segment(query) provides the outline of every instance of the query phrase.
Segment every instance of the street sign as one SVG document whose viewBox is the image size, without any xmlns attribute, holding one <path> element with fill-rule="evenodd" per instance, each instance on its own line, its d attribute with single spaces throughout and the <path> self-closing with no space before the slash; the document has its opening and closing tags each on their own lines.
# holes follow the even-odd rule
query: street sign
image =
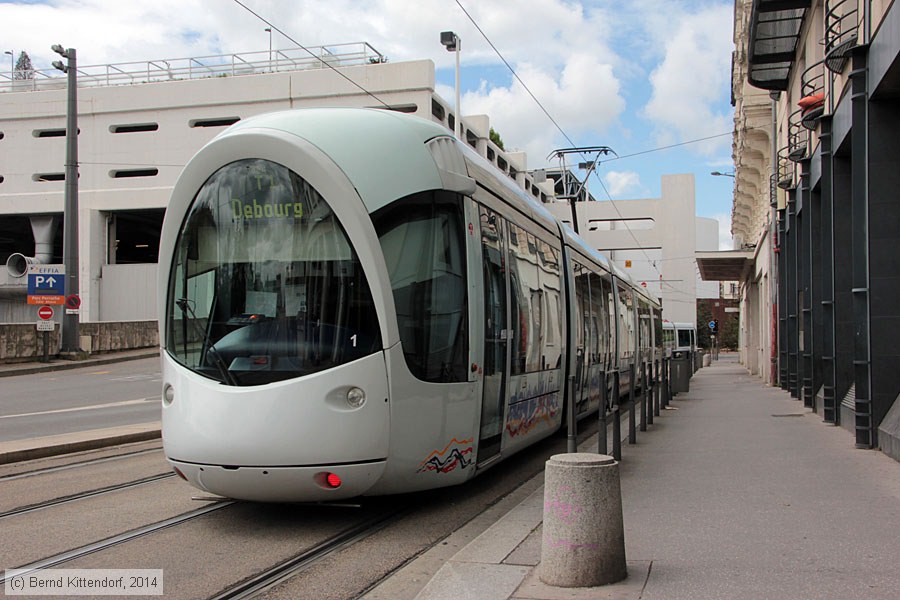
<svg viewBox="0 0 900 600">
<path fill-rule="evenodd" d="M 36 322 L 37 331 L 54 331 L 55 327 L 55 322 L 51 320 L 40 320 Z"/>
<path fill-rule="evenodd" d="M 715 321 L 711 321 L 708 323 L 708 327 L 712 330 L 714 330 L 716 327 L 716 323 Z"/>
<path fill-rule="evenodd" d="M 61 264 L 34 264 L 27 267 L 27 303 L 34 305 L 62 305 L 64 301 L 65 281 L 65 266 Z"/>
<path fill-rule="evenodd" d="M 76 310 L 80 308 L 81 301 L 79 296 L 76 294 L 71 294 L 65 298 L 65 307 L 70 310 Z"/>
<path fill-rule="evenodd" d="M 41 320 L 45 320 L 44 321 L 52 319 L 54 312 L 52 307 L 44 305 L 39 308 L 37 313 Z"/>
</svg>

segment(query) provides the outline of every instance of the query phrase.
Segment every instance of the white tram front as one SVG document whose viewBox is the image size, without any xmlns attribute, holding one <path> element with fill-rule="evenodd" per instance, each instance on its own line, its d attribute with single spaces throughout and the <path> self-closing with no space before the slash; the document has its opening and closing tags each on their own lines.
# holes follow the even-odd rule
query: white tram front
<svg viewBox="0 0 900 600">
<path fill-rule="evenodd" d="M 458 483 L 472 476 L 477 468 L 557 429 L 561 419 L 560 369 L 562 340 L 560 261 L 552 217 L 501 198 L 505 191 L 486 192 L 469 177 L 460 148 L 442 127 L 417 118 L 381 110 L 317 109 L 263 115 L 241 121 L 206 145 L 186 166 L 174 189 L 165 220 L 160 249 L 160 337 L 163 350 L 163 434 L 166 456 L 179 473 L 199 489 L 234 498 L 267 501 L 319 500 L 416 490 Z M 487 196 L 479 206 L 470 198 Z"/>
</svg>

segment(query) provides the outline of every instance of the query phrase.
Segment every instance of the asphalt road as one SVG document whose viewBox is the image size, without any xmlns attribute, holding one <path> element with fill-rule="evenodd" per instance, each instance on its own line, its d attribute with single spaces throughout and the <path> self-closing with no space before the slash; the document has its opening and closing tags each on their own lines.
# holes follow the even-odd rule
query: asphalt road
<svg viewBox="0 0 900 600">
<path fill-rule="evenodd" d="M 0 387 L 0 442 L 34 438 L 94 429 L 152 422 L 160 420 L 161 373 L 159 357 L 69 370 L 17 376 L 4 378 Z"/>
</svg>

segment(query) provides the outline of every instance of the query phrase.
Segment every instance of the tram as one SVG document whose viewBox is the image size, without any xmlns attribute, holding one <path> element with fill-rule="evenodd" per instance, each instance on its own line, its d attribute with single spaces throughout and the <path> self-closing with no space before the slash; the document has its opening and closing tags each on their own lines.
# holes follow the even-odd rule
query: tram
<svg viewBox="0 0 900 600">
<path fill-rule="evenodd" d="M 212 140 L 191 159 L 174 187 L 161 235 L 158 301 L 163 382 L 162 421 L 165 455 L 178 474 L 198 489 L 234 499 L 278 502 L 317 501 L 406 492 L 458 484 L 560 429 L 567 409 L 574 417 L 609 408 L 616 380 L 620 397 L 647 384 L 643 365 L 658 358 L 662 342 L 660 305 L 503 173 L 439 125 L 414 116 L 378 109 L 322 108 L 280 112 L 243 119 Z"/>
</svg>

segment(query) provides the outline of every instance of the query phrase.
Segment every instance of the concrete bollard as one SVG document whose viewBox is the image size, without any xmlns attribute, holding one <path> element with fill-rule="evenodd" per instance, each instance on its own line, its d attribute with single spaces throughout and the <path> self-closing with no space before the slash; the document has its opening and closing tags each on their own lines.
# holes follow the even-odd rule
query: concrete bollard
<svg viewBox="0 0 900 600">
<path fill-rule="evenodd" d="M 539 568 L 539 578 L 548 585 L 563 587 L 586 587 L 604 585 L 620 581 L 626 577 L 623 517 L 618 463 L 610 456 L 601 454 L 573 453 L 553 455 L 546 463 L 544 491 L 544 512 L 541 562 Z"/>
</svg>

